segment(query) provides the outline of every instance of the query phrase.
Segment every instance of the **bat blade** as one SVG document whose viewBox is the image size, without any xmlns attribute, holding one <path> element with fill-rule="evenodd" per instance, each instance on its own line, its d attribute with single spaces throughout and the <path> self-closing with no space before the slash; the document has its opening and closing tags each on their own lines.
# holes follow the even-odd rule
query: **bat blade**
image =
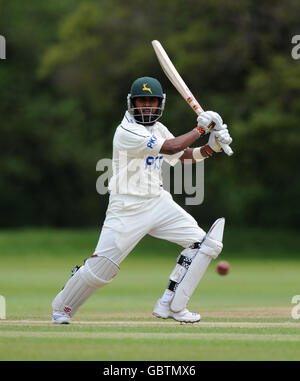
<svg viewBox="0 0 300 381">
<path fill-rule="evenodd" d="M 185 83 L 168 56 L 166 52 L 162 46 L 159 41 L 155 40 L 151 42 L 159 62 L 164 72 L 170 81 L 182 96 L 194 110 L 198 115 L 204 111 L 193 95 L 191 91 Z"/>
<path fill-rule="evenodd" d="M 185 83 L 168 56 L 166 52 L 159 41 L 153 39 L 152 45 L 157 57 L 160 64 L 166 76 L 181 95 L 185 99 L 189 105 L 195 112 L 198 116 L 204 111 L 194 96 L 191 91 Z M 229 145 L 220 144 L 226 154 L 230 156 L 233 152 Z"/>
</svg>

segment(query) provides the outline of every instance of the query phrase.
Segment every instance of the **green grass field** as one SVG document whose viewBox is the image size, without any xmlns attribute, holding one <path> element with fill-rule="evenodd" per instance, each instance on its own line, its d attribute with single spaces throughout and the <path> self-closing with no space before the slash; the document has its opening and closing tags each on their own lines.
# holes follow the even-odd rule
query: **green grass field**
<svg viewBox="0 0 300 381">
<path fill-rule="evenodd" d="M 300 360 L 300 320 L 291 318 L 292 296 L 300 294 L 299 274 L 300 266 L 298 251 L 300 240 L 296 232 L 278 232 L 238 229 L 226 230 L 221 258 L 230 262 L 232 271 L 226 276 L 219 276 L 215 270 L 216 262 L 212 263 L 191 299 L 189 309 L 201 313 L 202 321 L 196 324 L 180 324 L 174 321 L 157 319 L 151 315 L 153 307 L 165 288 L 180 248 L 170 243 L 146 237 L 121 265 L 121 270 L 117 278 L 108 286 L 97 291 L 78 312 L 73 319 L 73 324 L 68 326 L 51 325 L 51 301 L 66 281 L 74 264 L 81 265 L 84 259 L 92 253 L 98 238 L 97 230 L 33 230 L 0 231 L 0 294 L 6 298 L 6 320 L 0 320 L 0 360 L 93 360 L 102 361 L 141 360 L 150 361 L 193 360 L 197 361 L 206 360 Z"/>
</svg>

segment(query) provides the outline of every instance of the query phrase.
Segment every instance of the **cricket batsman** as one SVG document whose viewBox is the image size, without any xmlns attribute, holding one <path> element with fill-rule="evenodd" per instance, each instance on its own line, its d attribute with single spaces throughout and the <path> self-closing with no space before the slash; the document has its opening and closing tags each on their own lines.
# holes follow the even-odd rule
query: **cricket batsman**
<svg viewBox="0 0 300 381">
<path fill-rule="evenodd" d="M 211 260 L 217 258 L 223 247 L 222 240 L 224 224 L 224 218 L 218 219 L 207 233 L 199 227 L 195 219 L 176 203 L 174 202 L 170 193 L 163 189 L 161 170 L 163 159 L 173 166 L 180 160 L 183 164 L 187 158 L 189 163 L 205 160 L 222 151 L 220 144 L 231 144 L 232 140 L 227 128 L 220 115 L 212 111 L 202 112 L 197 119 L 197 125 L 185 134 L 175 137 L 159 120 L 163 113 L 166 99 L 159 81 L 151 77 L 144 77 L 134 80 L 127 98 L 128 108 L 121 123 L 116 129 L 113 141 L 113 175 L 109 183 L 109 203 L 98 243 L 92 256 L 86 259 L 81 267 L 75 266 L 71 277 L 52 302 L 53 314 L 53 323 L 68 324 L 73 315 L 96 290 L 109 284 L 119 272 L 121 263 L 146 234 L 178 244 L 181 248 L 181 252 L 175 253 L 177 260 L 174 268 L 170 275 L 166 289 L 158 300 L 153 311 L 154 316 L 165 319 L 171 318 L 177 321 L 194 323 L 200 321 L 200 314 L 188 311 L 187 306 L 190 298 L 205 272 Z M 208 135 L 208 142 L 192 149 L 188 146 Z"/>
</svg>

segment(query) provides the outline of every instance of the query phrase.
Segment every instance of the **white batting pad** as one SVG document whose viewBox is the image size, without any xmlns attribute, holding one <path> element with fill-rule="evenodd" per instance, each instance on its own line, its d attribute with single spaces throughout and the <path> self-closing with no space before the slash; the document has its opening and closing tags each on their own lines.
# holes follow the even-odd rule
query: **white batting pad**
<svg viewBox="0 0 300 381">
<path fill-rule="evenodd" d="M 71 316 L 73 316 L 80 306 L 99 288 L 103 287 L 111 282 L 114 277 L 118 274 L 119 266 L 107 257 L 101 256 L 94 256 L 86 260 L 84 265 L 80 267 L 78 271 L 70 278 L 62 290 L 55 298 L 52 303 L 53 311 L 58 312 L 63 312 L 67 313 Z"/>
<path fill-rule="evenodd" d="M 213 225 L 203 240 L 197 253 L 193 259 L 180 283 L 177 286 L 174 291 L 174 296 L 170 304 L 170 309 L 174 312 L 178 312 L 182 310 L 186 307 L 188 302 L 196 287 L 205 273 L 212 258 L 216 258 L 222 250 L 222 242 L 225 222 L 225 218 L 219 218 Z"/>
</svg>

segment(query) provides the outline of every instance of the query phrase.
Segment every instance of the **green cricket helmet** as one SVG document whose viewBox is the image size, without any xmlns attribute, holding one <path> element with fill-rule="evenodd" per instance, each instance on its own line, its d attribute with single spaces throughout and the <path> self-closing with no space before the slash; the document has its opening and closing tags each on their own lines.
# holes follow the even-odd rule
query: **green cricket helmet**
<svg viewBox="0 0 300 381">
<path fill-rule="evenodd" d="M 154 78 L 150 77 L 142 77 L 135 80 L 132 85 L 129 93 L 127 98 L 128 110 L 132 115 L 138 124 L 139 123 L 150 125 L 155 123 L 162 115 L 164 108 L 165 104 L 166 96 L 163 92 L 162 86 L 158 80 Z M 155 97 L 159 99 L 159 103 L 158 107 L 150 107 L 150 113 L 144 113 L 145 109 L 149 110 L 149 107 L 135 107 L 134 99 L 138 97 Z"/>
</svg>

